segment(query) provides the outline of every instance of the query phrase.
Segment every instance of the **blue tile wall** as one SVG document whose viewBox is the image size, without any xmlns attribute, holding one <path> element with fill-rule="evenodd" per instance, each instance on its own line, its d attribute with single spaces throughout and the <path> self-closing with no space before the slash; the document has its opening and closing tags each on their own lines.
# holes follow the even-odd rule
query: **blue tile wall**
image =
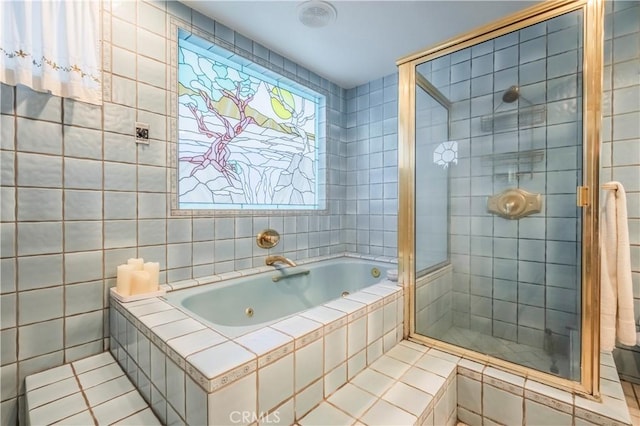
<svg viewBox="0 0 640 426">
<path fill-rule="evenodd" d="M 346 210 L 344 232 L 346 250 L 366 254 L 397 257 L 397 155 L 398 151 L 397 128 L 397 111 L 398 77 L 395 73 L 346 91 L 346 193 L 345 206 Z"/>
<path fill-rule="evenodd" d="M 346 250 L 377 255 L 397 256 L 397 73 L 347 91 L 176 1 L 104 2 L 103 17 L 104 106 L 99 107 L 2 85 L 0 89 L 0 184 L 1 360 L 2 391 L 0 424 L 15 424 L 18 400 L 24 392 L 20 384 L 26 375 L 104 350 L 108 331 L 106 290 L 112 285 L 116 265 L 135 255 L 161 261 L 164 279 L 177 280 L 248 267 L 262 263 L 263 254 L 249 243 L 251 236 L 268 225 L 284 232 L 281 250 L 294 259 Z M 167 133 L 171 127 L 169 116 L 168 17 L 177 17 L 329 91 L 327 173 L 330 213 L 302 218 L 259 216 L 239 219 L 177 218 L 167 216 Z M 453 285 L 456 310 L 491 292 L 496 301 L 505 301 L 492 327 L 502 329 L 514 319 L 513 304 L 518 303 L 519 335 L 532 336 L 548 310 L 561 313 L 573 307 L 547 305 L 547 296 L 535 276 L 542 273 L 565 301 L 568 282 L 575 281 L 575 268 L 563 263 L 548 264 L 544 272 L 530 267 L 531 282 L 520 281 L 511 273 L 519 262 L 538 263 L 535 232 L 518 248 L 518 226 L 494 219 L 494 278 L 477 275 L 479 286 L 469 279 L 476 266 L 488 273 L 486 262 L 478 253 L 483 246 L 485 218 L 478 200 L 489 190 L 471 182 L 487 173 L 477 167 L 473 157 L 487 153 L 481 143 L 461 145 L 459 168 L 452 172 L 452 223 L 458 232 L 451 236 L 452 259 L 457 266 Z M 640 160 L 637 152 L 639 112 L 637 72 L 640 67 L 638 39 L 637 1 L 607 3 L 602 180 L 617 179 L 627 186 L 636 312 L 640 312 Z M 446 94 L 456 103 L 454 135 L 468 141 L 481 113 L 489 107 L 489 93 L 500 93 L 514 77 L 513 68 L 519 64 L 519 84 L 533 86 L 551 75 L 548 84 L 558 84 L 577 94 L 562 67 L 565 59 L 547 62 L 536 55 L 543 28 L 532 28 L 520 41 L 532 44 L 516 62 L 519 40 L 514 33 L 434 63 L 432 79 L 445 79 L 444 68 L 451 66 L 451 85 Z M 532 228 L 558 236 L 557 241 L 574 241 L 574 220 L 559 213 Z M 553 116 L 553 125 L 547 126 L 547 147 L 564 148 L 580 126 Z M 134 147 L 130 133 L 135 121 L 151 123 L 150 145 Z M 548 40 L 573 29 L 560 20 L 547 25 Z M 490 329 L 493 320 L 478 315 L 478 325 Z M 86 267 L 99 259 L 104 266 L 98 271 Z M 51 301 L 40 313 L 28 307 Z M 566 49 L 559 43 L 549 43 L 559 55 Z M 547 92 L 548 101 L 558 102 L 557 92 Z M 155 395 L 155 385 L 147 382 L 146 394 Z M 558 191 L 563 191 L 564 175 L 557 178 Z M 489 57 L 493 57 L 495 74 L 488 69 Z M 154 399 L 155 404 L 167 406 L 167 401 Z M 523 252 L 519 258 L 512 255 L 517 249 Z"/>
<path fill-rule="evenodd" d="M 606 2 L 604 74 L 603 111 L 601 158 L 601 183 L 613 180 L 621 182 L 626 189 L 632 277 L 633 283 L 636 324 L 640 324 L 640 136 L 640 82 L 638 78 L 640 70 L 640 7 L 639 2 L 627 1 Z M 622 377 L 640 383 L 640 347 L 636 346 L 632 348 L 620 348 L 614 351 L 617 368 Z"/>
</svg>

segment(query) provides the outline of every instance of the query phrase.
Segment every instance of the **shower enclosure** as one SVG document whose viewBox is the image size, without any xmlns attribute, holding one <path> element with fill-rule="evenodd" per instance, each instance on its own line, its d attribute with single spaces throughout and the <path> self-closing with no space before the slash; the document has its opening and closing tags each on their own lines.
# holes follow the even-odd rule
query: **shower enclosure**
<svg viewBox="0 0 640 426">
<path fill-rule="evenodd" d="M 584 393 L 597 393 L 599 329 L 597 244 L 596 195 L 597 169 L 602 49 L 602 3 L 598 0 L 557 2 L 538 5 L 502 21 L 400 61 L 400 257 L 405 283 L 410 289 L 408 333 L 409 338 L 526 374 Z"/>
</svg>

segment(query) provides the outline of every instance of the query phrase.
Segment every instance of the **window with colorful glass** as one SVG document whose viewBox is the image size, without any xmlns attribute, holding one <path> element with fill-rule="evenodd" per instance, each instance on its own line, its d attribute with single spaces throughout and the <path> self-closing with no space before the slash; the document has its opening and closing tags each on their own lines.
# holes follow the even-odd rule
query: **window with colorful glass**
<svg viewBox="0 0 640 426">
<path fill-rule="evenodd" d="M 189 33 L 180 30 L 178 40 L 178 114 L 177 179 L 177 203 L 179 209 L 246 210 L 315 210 L 324 208 L 319 188 L 319 152 L 322 132 L 319 127 L 325 123 L 325 96 L 246 58 Z"/>
</svg>

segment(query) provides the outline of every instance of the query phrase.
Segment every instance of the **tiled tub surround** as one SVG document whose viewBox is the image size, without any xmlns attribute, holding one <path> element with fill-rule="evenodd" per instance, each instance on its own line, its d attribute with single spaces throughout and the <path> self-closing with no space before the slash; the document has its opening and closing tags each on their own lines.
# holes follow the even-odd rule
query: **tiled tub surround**
<svg viewBox="0 0 640 426">
<path fill-rule="evenodd" d="M 232 340 L 227 338 L 208 325 L 189 317 L 159 297 L 125 304 L 111 299 L 110 329 L 111 333 L 111 351 L 161 421 L 171 424 L 176 421 L 192 424 L 229 424 L 238 416 L 238 424 L 252 423 L 255 419 L 245 422 L 241 415 L 257 416 L 277 411 L 281 424 L 290 424 L 300 419 L 325 398 L 402 340 L 402 288 L 389 281 L 383 281 L 348 296 L 311 309 Z"/>
</svg>

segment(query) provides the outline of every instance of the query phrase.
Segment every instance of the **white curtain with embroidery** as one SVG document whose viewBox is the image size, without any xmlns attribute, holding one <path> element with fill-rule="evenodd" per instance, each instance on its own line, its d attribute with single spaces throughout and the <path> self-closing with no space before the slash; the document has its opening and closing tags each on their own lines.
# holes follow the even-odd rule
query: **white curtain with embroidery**
<svg viewBox="0 0 640 426">
<path fill-rule="evenodd" d="M 101 76 L 99 0 L 28 0 L 12 1 L 0 0 L 0 81 L 10 85 L 22 84 L 36 90 L 95 104 L 101 104 Z"/>
</svg>

